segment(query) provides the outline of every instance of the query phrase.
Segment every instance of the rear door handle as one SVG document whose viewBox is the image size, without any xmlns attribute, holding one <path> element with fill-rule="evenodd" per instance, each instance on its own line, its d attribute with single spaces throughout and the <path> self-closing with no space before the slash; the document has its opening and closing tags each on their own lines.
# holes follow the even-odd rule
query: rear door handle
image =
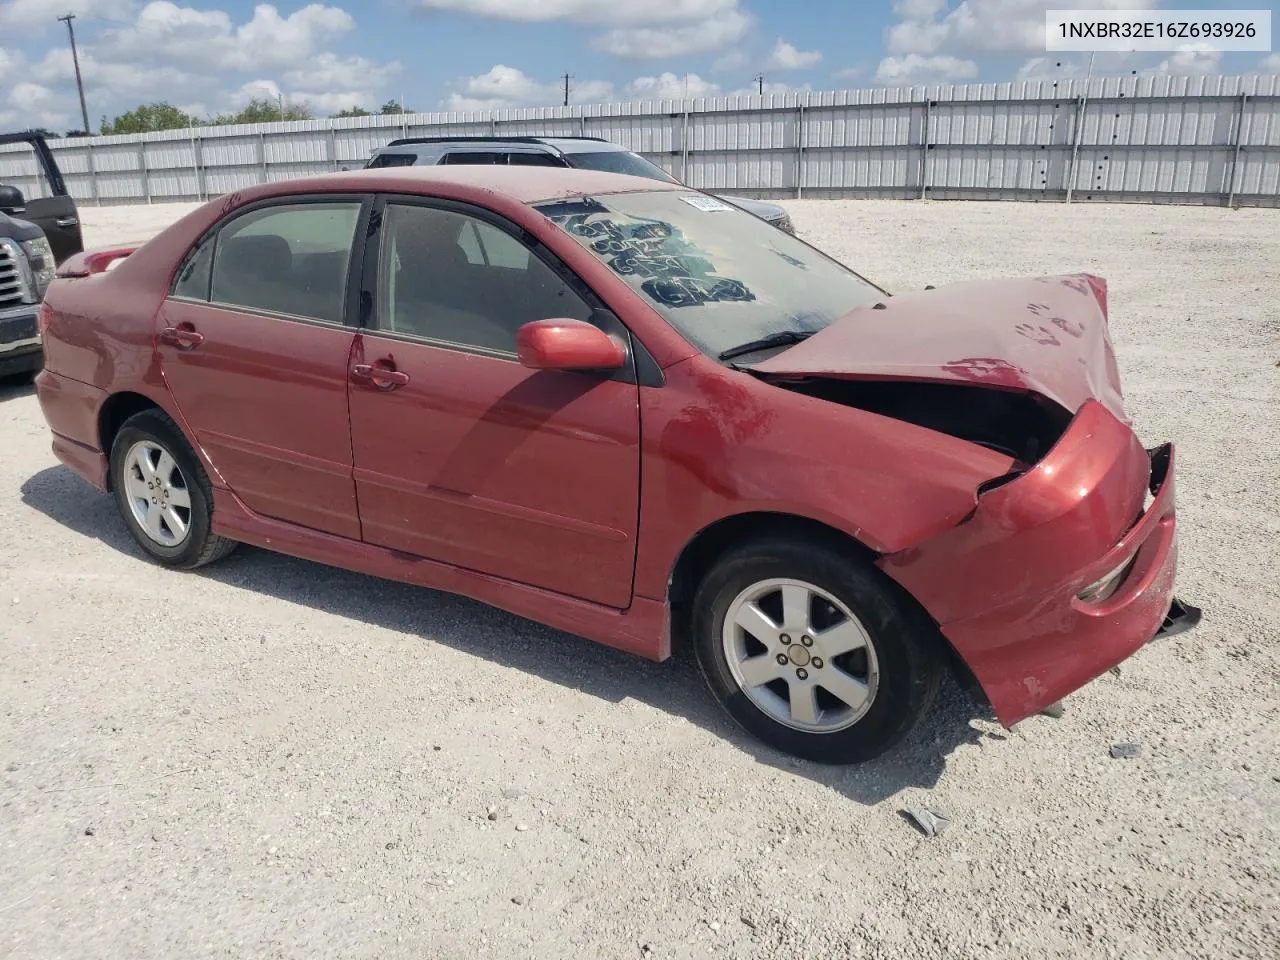
<svg viewBox="0 0 1280 960">
<path fill-rule="evenodd" d="M 174 346 L 181 350 L 191 350 L 203 343 L 204 336 L 189 326 L 184 325 L 176 327 L 172 326 L 163 328 L 159 334 L 160 341 L 166 344 Z"/>
<path fill-rule="evenodd" d="M 376 388 L 386 391 L 392 390 L 410 383 L 410 378 L 407 373 L 370 364 L 354 364 L 350 371 L 350 376 L 353 381 L 364 383 L 370 383 Z"/>
</svg>

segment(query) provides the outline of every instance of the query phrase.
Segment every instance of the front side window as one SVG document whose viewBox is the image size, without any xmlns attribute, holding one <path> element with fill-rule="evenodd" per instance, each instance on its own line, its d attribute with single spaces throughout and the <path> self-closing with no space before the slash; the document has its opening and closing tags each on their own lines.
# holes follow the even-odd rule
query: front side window
<svg viewBox="0 0 1280 960">
<path fill-rule="evenodd" d="M 623 279 L 690 342 L 713 357 L 768 337 L 813 334 L 857 307 L 871 305 L 885 293 L 844 266 L 761 219 L 715 198 L 676 190 L 657 190 L 548 201 L 533 205 Z"/>
<path fill-rule="evenodd" d="M 349 263 L 361 203 L 354 201 L 286 204 L 256 210 L 234 219 L 219 231 L 213 255 L 210 300 L 215 304 L 253 309 L 336 323 L 343 321 Z"/>
<path fill-rule="evenodd" d="M 507 165 L 507 154 L 502 152 L 482 151 L 454 151 L 446 154 L 443 159 L 443 164 L 484 165 Z"/>
<path fill-rule="evenodd" d="M 555 318 L 590 319 L 591 307 L 521 241 L 489 222 L 454 211 L 406 204 L 388 204 L 382 225 L 377 318 L 378 328 L 446 344 L 505 354 L 515 354 L 516 329 L 530 321 Z"/>
</svg>

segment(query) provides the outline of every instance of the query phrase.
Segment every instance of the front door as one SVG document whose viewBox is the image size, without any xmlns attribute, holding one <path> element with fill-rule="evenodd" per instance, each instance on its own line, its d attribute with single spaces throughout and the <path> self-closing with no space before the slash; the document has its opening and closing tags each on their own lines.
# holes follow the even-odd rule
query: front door
<svg viewBox="0 0 1280 960">
<path fill-rule="evenodd" d="M 389 203 L 381 219 L 373 329 L 360 334 L 353 356 L 350 406 L 356 482 L 365 541 L 618 608 L 629 605 L 634 568 L 639 490 L 639 397 L 633 377 L 528 370 L 515 360 L 515 329 L 527 321 L 550 318 L 591 319 L 593 309 L 560 273 L 494 221 L 458 209 L 408 203 Z"/>
<path fill-rule="evenodd" d="M 167 385 L 202 449 L 233 491 L 256 513 L 359 540 L 347 403 L 347 367 L 354 339 L 353 328 L 344 325 L 348 309 L 353 242 L 363 207 L 360 198 L 302 201 L 258 207 L 225 223 L 184 264 L 160 313 L 158 348 Z"/>
</svg>

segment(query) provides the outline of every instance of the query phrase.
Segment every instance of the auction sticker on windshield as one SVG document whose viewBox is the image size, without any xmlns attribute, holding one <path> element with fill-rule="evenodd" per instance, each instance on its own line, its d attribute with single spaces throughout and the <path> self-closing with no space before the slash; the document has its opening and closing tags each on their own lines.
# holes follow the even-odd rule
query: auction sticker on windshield
<svg viewBox="0 0 1280 960">
<path fill-rule="evenodd" d="M 703 196 L 682 196 L 680 199 L 699 210 L 706 212 L 722 212 L 731 211 L 735 208 L 730 205 L 711 197 Z"/>
</svg>

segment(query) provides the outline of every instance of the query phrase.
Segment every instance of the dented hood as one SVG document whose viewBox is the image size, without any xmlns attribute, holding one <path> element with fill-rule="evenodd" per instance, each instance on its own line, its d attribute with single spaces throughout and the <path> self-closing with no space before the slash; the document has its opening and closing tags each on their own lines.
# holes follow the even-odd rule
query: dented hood
<svg viewBox="0 0 1280 960">
<path fill-rule="evenodd" d="M 750 368 L 764 374 L 968 383 L 1038 393 L 1074 413 L 1092 397 L 1128 424 L 1105 311 L 1106 285 L 1099 277 L 1082 275 L 973 281 L 885 298 L 883 308 L 861 307 L 849 313 L 808 339 Z"/>
</svg>

